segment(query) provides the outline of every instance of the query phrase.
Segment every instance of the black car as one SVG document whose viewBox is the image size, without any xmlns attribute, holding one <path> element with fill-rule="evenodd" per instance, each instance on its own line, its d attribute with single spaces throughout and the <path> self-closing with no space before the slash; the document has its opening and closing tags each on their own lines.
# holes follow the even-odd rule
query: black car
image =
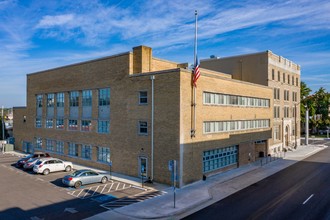
<svg viewBox="0 0 330 220">
<path fill-rule="evenodd" d="M 16 162 L 16 167 L 20 168 L 23 167 L 26 162 L 27 161 L 31 158 L 40 158 L 49 157 L 51 156 L 47 153 L 43 152 L 36 152 L 20 159 Z"/>
</svg>

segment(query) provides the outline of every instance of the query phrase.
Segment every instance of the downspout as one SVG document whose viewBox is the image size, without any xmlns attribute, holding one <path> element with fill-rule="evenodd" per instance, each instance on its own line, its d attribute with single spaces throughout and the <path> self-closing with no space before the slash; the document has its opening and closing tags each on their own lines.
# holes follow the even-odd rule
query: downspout
<svg viewBox="0 0 330 220">
<path fill-rule="evenodd" d="M 153 74 L 151 77 L 150 75 L 151 83 L 151 87 L 152 85 L 151 92 L 151 181 L 153 181 L 154 177 L 154 81 L 155 77 Z"/>
</svg>

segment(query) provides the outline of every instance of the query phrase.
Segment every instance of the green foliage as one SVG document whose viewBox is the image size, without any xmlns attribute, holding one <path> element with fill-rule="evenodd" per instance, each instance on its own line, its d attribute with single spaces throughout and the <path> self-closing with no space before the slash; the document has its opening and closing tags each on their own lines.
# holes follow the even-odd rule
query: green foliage
<svg viewBox="0 0 330 220">
<path fill-rule="evenodd" d="M 310 95 L 311 89 L 307 87 L 307 86 L 303 81 L 301 84 L 301 119 L 302 123 L 305 123 L 305 116 L 306 108 L 308 108 L 310 118 L 309 123 L 310 121 L 310 128 L 314 131 L 330 126 L 329 108 L 330 106 L 330 93 L 326 92 L 326 90 L 322 87 L 317 91 L 314 94 Z"/>
</svg>

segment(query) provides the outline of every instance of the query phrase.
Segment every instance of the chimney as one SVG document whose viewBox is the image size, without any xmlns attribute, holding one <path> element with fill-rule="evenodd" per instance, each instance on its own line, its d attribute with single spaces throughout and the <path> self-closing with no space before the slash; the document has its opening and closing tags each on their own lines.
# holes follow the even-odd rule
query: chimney
<svg viewBox="0 0 330 220">
<path fill-rule="evenodd" d="M 139 73 L 148 72 L 152 71 L 152 48 L 145 46 L 140 45 L 142 46 L 133 47 L 133 73 Z"/>
</svg>

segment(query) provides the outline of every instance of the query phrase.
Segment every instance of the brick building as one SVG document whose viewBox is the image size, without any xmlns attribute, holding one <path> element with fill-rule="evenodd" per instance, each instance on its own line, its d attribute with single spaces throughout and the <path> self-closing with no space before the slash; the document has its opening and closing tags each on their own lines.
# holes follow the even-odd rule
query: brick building
<svg viewBox="0 0 330 220">
<path fill-rule="evenodd" d="M 112 171 L 123 174 L 138 177 L 142 174 L 157 182 L 170 183 L 170 172 L 167 165 L 170 160 L 176 160 L 178 167 L 178 182 L 180 186 L 193 182 L 213 173 L 235 168 L 253 161 L 267 152 L 273 124 L 273 90 L 266 86 L 255 84 L 234 79 L 230 74 L 201 69 L 201 76 L 198 81 L 195 106 L 196 118 L 192 117 L 193 107 L 191 79 L 192 75 L 185 65 L 159 59 L 152 56 L 152 48 L 140 46 L 129 52 L 30 74 L 27 75 L 27 107 L 14 107 L 14 126 L 15 148 L 24 152 L 39 151 L 46 151 L 55 157 L 98 168 L 109 169 L 109 163 L 112 162 Z M 191 136 L 193 121 L 196 126 L 195 136 Z"/>
<path fill-rule="evenodd" d="M 201 61 L 201 67 L 231 74 L 234 79 L 240 80 L 267 86 L 273 90 L 272 106 L 273 110 L 273 125 L 272 129 L 273 133 L 272 137 L 269 141 L 269 153 L 274 154 L 279 153 L 285 150 L 294 148 L 300 145 L 300 66 L 285 58 L 277 55 L 268 50 L 268 51 L 251 54 L 240 55 L 236 56 L 219 58 L 215 57 Z"/>
</svg>

